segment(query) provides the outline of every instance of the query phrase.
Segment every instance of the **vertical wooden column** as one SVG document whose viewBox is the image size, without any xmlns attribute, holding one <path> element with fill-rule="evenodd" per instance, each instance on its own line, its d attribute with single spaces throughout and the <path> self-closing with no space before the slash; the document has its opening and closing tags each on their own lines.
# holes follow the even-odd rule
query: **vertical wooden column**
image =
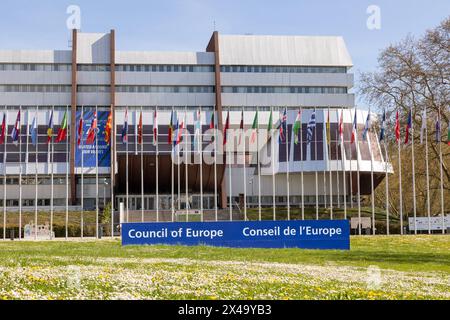
<svg viewBox="0 0 450 320">
<path fill-rule="evenodd" d="M 76 138 L 76 119 L 77 97 L 77 30 L 73 28 L 72 35 L 72 65 L 71 88 L 71 110 L 70 133 L 70 173 L 71 195 L 70 202 L 72 205 L 76 205 L 77 198 L 76 189 L 77 188 L 75 170 L 75 160 Z"/>
<path fill-rule="evenodd" d="M 110 166 L 111 174 L 111 187 L 113 191 L 115 187 L 115 143 L 116 135 L 115 112 L 115 96 L 116 92 L 115 85 L 116 81 L 115 80 L 115 30 L 111 30 L 110 35 L 110 96 L 110 109 L 112 116 L 112 124 L 110 144 L 111 150 L 111 168 Z M 113 204 L 114 199 L 111 199 L 111 203 Z M 115 195 L 115 191 L 110 194 Z"/>
<path fill-rule="evenodd" d="M 218 121 L 218 129 L 223 133 L 222 105 L 221 94 L 221 80 L 220 59 L 219 36 L 218 31 L 214 31 L 206 50 L 208 52 L 214 52 L 215 56 L 215 109 L 218 115 L 217 119 Z M 226 193 L 225 178 L 226 158 L 224 155 L 222 170 L 221 179 L 219 183 L 218 188 L 220 195 L 219 207 L 223 209 L 227 208 L 227 197 Z M 219 140 L 218 143 L 222 143 Z"/>
</svg>

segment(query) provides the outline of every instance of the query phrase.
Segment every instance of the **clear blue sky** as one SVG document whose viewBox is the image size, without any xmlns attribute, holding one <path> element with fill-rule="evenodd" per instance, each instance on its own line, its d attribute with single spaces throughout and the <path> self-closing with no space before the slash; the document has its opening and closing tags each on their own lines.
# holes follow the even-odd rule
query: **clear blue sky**
<svg viewBox="0 0 450 320">
<path fill-rule="evenodd" d="M 0 37 L 0 49 L 64 49 L 68 47 L 69 32 L 66 27 L 66 8 L 72 4 L 81 6 L 82 32 L 108 32 L 112 27 L 117 31 L 117 50 L 204 51 L 214 27 L 214 21 L 218 32 L 228 34 L 339 35 L 344 37 L 354 63 L 353 72 L 373 70 L 376 65 L 379 51 L 391 43 L 401 39 L 410 33 L 419 37 L 427 29 L 438 25 L 446 16 L 450 15 L 450 0 L 398 0 L 394 1 L 380 0 L 309 0 L 166 0 L 162 1 L 148 0 L 41 0 L 37 1 L 15 0 L 1 0 Z M 381 7 L 381 30 L 370 30 L 366 28 L 367 7 L 372 4 Z"/>
</svg>

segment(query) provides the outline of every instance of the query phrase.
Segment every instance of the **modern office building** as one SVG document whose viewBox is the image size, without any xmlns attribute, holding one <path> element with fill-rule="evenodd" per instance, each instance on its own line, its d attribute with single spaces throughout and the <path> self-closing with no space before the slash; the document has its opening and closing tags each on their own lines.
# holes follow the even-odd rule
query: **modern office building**
<svg viewBox="0 0 450 320">
<path fill-rule="evenodd" d="M 231 202 L 237 211 L 244 206 L 272 206 L 274 199 L 278 206 L 287 206 L 288 194 L 291 206 L 299 206 L 303 194 L 305 205 L 329 205 L 331 193 L 333 204 L 341 204 L 358 194 L 358 170 L 360 179 L 360 194 L 371 194 L 371 173 L 373 168 L 375 187 L 384 179 L 386 164 L 375 132 L 370 132 L 366 140 L 361 138 L 368 111 L 356 110 L 359 137 L 356 144 L 350 142 L 355 110 L 355 98 L 351 90 L 353 86 L 352 61 L 342 37 L 328 36 L 286 36 L 224 35 L 214 32 L 204 52 L 147 52 L 117 51 L 115 31 L 106 34 L 74 32 L 70 50 L 25 51 L 21 50 L 0 50 L 0 116 L 6 113 L 7 139 L 0 147 L 0 202 L 9 209 L 17 210 L 20 198 L 22 208 L 35 206 L 37 173 L 38 207 L 49 207 L 53 198 L 55 206 L 64 207 L 67 200 L 72 209 L 95 207 L 98 195 L 100 207 L 114 196 L 115 208 L 128 197 L 129 210 L 140 210 L 144 193 L 144 210 L 151 210 L 170 210 L 172 205 L 184 207 L 186 190 L 190 207 L 197 209 L 227 208 Z M 246 164 L 236 163 L 173 165 L 171 158 L 173 146 L 168 143 L 168 131 L 173 111 L 193 137 L 197 111 L 200 110 L 203 134 L 209 128 L 211 116 L 215 111 L 218 129 L 223 132 L 226 119 L 230 114 L 230 129 L 239 129 L 242 115 L 245 129 L 251 129 L 258 111 L 258 128 L 267 129 L 271 112 L 274 129 L 286 107 L 289 137 L 280 143 L 277 130 L 272 139 L 259 135 L 261 150 L 276 156 L 270 164 L 257 165 L 251 153 L 246 153 Z M 99 126 L 97 144 L 87 145 L 85 138 L 96 110 Z M 115 134 L 109 145 L 104 142 L 104 129 L 110 110 Z M 65 113 L 67 117 L 68 132 L 67 139 L 57 143 L 56 136 Z M 11 135 L 19 110 L 21 115 L 20 143 L 14 144 Z M 295 143 L 292 127 L 300 109 L 302 126 L 299 143 Z M 307 143 L 307 125 L 315 110 L 316 125 L 311 143 Z M 341 113 L 344 121 L 344 149 L 339 145 L 338 127 Z M 36 116 L 38 135 L 37 151 L 29 131 Z M 153 142 L 153 121 L 155 109 L 158 117 L 158 147 Z M 122 143 L 122 131 L 126 112 L 128 121 L 128 144 Z M 79 145 L 77 140 L 80 114 L 83 114 L 83 138 Z M 47 133 L 51 119 L 54 125 L 52 142 L 48 144 Z M 138 144 L 138 125 L 142 111 L 142 144 Z M 231 159 L 244 159 L 234 151 Z M 328 116 L 330 120 L 329 139 L 326 129 Z M 247 134 L 246 145 L 251 144 L 251 137 Z M 98 149 L 98 162 L 94 157 Z"/>
</svg>

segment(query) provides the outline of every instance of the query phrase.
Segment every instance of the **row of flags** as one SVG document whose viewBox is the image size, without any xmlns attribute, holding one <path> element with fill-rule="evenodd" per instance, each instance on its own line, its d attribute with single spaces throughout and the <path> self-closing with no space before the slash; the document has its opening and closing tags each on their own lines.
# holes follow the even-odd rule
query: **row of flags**
<svg viewBox="0 0 450 320">
<path fill-rule="evenodd" d="M 170 119 L 168 134 L 168 143 L 176 146 L 182 141 L 182 132 L 186 127 L 186 113 L 180 122 L 176 111 L 172 111 Z M 287 125 L 287 109 L 280 113 L 277 128 L 279 132 L 279 143 L 286 141 Z M 92 117 L 91 124 L 86 133 L 86 144 L 94 144 L 98 128 L 97 112 L 95 111 Z M 201 143 L 200 135 L 201 129 L 201 116 L 200 109 L 195 112 L 194 125 L 195 133 L 194 148 L 198 148 Z M 316 113 L 314 109 L 307 125 L 307 144 L 311 143 L 316 127 Z M 59 143 L 65 141 L 67 136 L 67 112 L 65 112 L 55 142 Z M 20 109 L 10 136 L 14 144 L 18 144 L 21 125 L 21 112 Z M 298 138 L 301 127 L 301 110 L 299 110 L 293 125 L 294 143 L 298 144 Z M 109 145 L 111 141 L 112 119 L 112 113 L 109 112 L 105 128 L 105 142 Z M 405 144 L 409 143 L 412 124 L 412 114 L 411 109 L 408 113 L 405 129 Z M 126 109 L 122 131 L 122 143 L 126 144 L 128 140 L 128 109 Z M 158 128 L 158 117 L 156 109 L 153 113 L 153 144 L 157 146 Z M 37 144 L 37 120 L 35 116 L 30 127 L 30 135 L 33 146 Z M 252 124 L 252 134 L 249 142 L 254 143 L 257 135 L 256 131 L 259 126 L 258 111 L 256 111 Z M 382 112 L 379 142 L 385 140 L 386 122 L 386 111 Z M 143 144 L 143 116 L 141 110 L 139 118 L 137 134 L 139 144 Z M 372 125 L 370 109 L 363 130 L 363 140 L 367 141 L 367 134 L 371 129 Z M 0 144 L 4 143 L 7 132 L 6 121 L 6 113 L 4 113 L 0 132 Z M 53 110 L 49 120 L 47 132 L 47 145 L 52 141 L 53 133 Z M 355 142 L 357 135 L 357 113 L 355 112 L 352 124 L 351 144 Z M 395 133 L 396 141 L 400 142 L 400 116 L 397 110 L 395 120 Z M 83 137 L 83 117 L 80 117 L 77 134 L 77 145 L 81 144 Z M 344 129 L 343 122 L 343 109 L 341 112 L 338 129 L 339 143 L 343 140 Z M 441 141 L 441 125 L 439 116 L 435 123 L 435 141 Z M 224 129 L 223 144 L 227 144 L 227 133 L 230 127 L 230 112 L 228 111 Z M 422 122 L 420 139 L 423 144 L 423 137 L 427 122 L 425 109 L 422 116 Z M 328 112 L 326 126 L 327 142 L 331 142 L 330 127 L 330 112 Z M 217 125 L 214 111 L 210 120 L 209 129 L 215 129 Z M 269 133 L 273 128 L 273 115 L 271 110 L 267 127 Z M 239 129 L 244 130 L 244 113 L 242 110 Z M 450 145 L 450 124 L 448 130 L 447 144 Z M 241 135 L 238 142 L 241 143 Z"/>
</svg>

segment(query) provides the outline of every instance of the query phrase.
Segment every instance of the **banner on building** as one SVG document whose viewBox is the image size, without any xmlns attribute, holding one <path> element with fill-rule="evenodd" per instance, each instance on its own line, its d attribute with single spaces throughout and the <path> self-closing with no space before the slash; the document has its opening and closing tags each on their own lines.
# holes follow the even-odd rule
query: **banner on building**
<svg viewBox="0 0 450 320">
<path fill-rule="evenodd" d="M 82 123 L 83 123 L 82 138 L 80 144 L 76 146 L 75 159 L 75 167 L 82 168 L 82 154 L 83 156 L 83 167 L 85 168 L 96 167 L 96 143 L 90 144 L 86 144 L 87 133 L 94 118 L 94 109 L 90 110 L 85 110 Z M 98 134 L 97 132 L 98 146 L 98 166 L 109 168 L 111 165 L 111 151 L 110 147 L 105 140 L 105 129 L 109 113 L 108 111 L 98 111 L 97 120 Z M 79 127 L 81 111 L 77 111 L 76 118 L 76 123 Z M 77 128 L 76 132 L 78 132 L 78 128 Z"/>
</svg>

